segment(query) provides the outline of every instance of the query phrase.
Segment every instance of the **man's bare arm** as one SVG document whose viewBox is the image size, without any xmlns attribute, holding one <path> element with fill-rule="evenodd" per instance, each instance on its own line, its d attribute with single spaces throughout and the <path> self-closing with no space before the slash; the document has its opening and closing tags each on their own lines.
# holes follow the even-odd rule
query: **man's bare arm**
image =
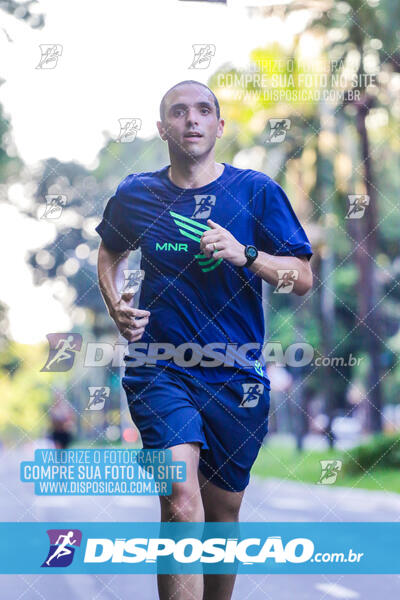
<svg viewBox="0 0 400 600">
<path fill-rule="evenodd" d="M 131 301 L 134 296 L 134 293 L 124 293 L 121 295 L 118 290 L 118 284 L 124 280 L 123 271 L 128 265 L 129 250 L 122 253 L 115 252 L 106 247 L 101 241 L 98 254 L 98 274 L 99 286 L 110 316 L 114 320 L 121 335 L 131 342 L 140 340 L 149 321 L 150 312 L 146 310 L 135 309 L 130 306 Z"/>
<path fill-rule="evenodd" d="M 249 268 L 250 270 L 270 284 L 276 287 L 279 282 L 278 270 L 297 271 L 298 275 L 293 282 L 293 292 L 297 295 L 301 296 L 310 290 L 313 284 L 313 274 L 307 257 L 276 256 L 260 251 L 257 258 Z"/>
<path fill-rule="evenodd" d="M 254 273 L 259 276 L 268 283 L 276 287 L 279 282 L 278 270 L 297 271 L 297 279 L 293 279 L 293 292 L 297 295 L 303 295 L 312 288 L 313 281 L 313 277 L 310 264 L 306 256 L 297 257 L 287 256 L 275 256 L 259 250 L 258 256 L 249 268 Z M 215 260 L 222 258 L 236 266 L 244 266 L 247 260 L 244 253 L 246 247 L 238 241 L 229 231 L 210 219 L 207 222 L 210 228 L 201 235 L 200 248 L 206 257 L 211 257 Z"/>
</svg>

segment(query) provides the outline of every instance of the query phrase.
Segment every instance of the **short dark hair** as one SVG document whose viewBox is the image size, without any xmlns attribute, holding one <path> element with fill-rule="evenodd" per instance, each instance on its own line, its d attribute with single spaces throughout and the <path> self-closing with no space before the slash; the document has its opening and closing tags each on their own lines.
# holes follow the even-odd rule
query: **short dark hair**
<svg viewBox="0 0 400 600">
<path fill-rule="evenodd" d="M 185 80 L 178 83 L 173 86 L 166 92 L 162 98 L 160 105 L 160 117 L 163 122 L 165 118 L 165 101 L 168 94 L 174 89 L 182 85 L 187 84 L 194 84 L 199 85 L 205 88 L 210 92 L 213 97 L 216 109 L 217 120 L 220 118 L 220 106 L 217 98 L 212 90 L 206 85 L 200 82 L 193 80 Z"/>
</svg>

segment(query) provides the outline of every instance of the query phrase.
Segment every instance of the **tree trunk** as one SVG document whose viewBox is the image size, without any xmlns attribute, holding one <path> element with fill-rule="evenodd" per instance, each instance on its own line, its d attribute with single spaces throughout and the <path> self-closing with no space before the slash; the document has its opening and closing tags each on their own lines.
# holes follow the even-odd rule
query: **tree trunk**
<svg viewBox="0 0 400 600">
<path fill-rule="evenodd" d="M 321 256 L 320 273 L 321 288 L 320 293 L 320 312 L 322 340 L 322 354 L 327 357 L 331 356 L 334 346 L 334 333 L 336 325 L 335 305 L 333 285 L 333 274 L 335 267 L 335 261 L 333 243 L 335 233 L 331 223 L 327 221 L 325 225 L 326 237 L 326 246 Z M 320 148 L 318 167 L 318 179 L 321 205 L 325 214 L 333 213 L 333 199 L 335 191 L 335 183 L 333 167 L 333 163 L 336 150 L 336 139 L 334 125 L 335 121 L 333 106 L 325 101 L 321 101 L 319 106 L 321 129 L 321 134 L 328 133 L 332 142 L 330 146 Z M 324 367 L 318 367 L 323 370 L 322 379 L 324 383 L 325 409 L 328 420 L 325 435 L 330 448 L 334 447 L 335 439 L 332 430 L 332 422 L 335 416 L 338 403 L 334 382 L 334 378 L 340 375 L 329 365 Z"/>
<path fill-rule="evenodd" d="M 358 300 L 359 311 L 358 312 L 359 326 L 370 360 L 370 367 L 367 386 L 366 400 L 368 404 L 368 431 L 377 432 L 382 431 L 382 399 L 380 355 L 382 351 L 380 313 L 377 296 L 377 286 L 375 274 L 375 261 L 377 253 L 378 215 L 376 188 L 374 180 L 368 135 L 366 127 L 366 119 L 374 99 L 364 95 L 359 102 L 354 103 L 357 109 L 356 126 L 360 141 L 360 147 L 362 162 L 364 187 L 369 198 L 369 204 L 366 208 L 364 215 L 360 220 L 361 240 L 356 252 L 356 257 L 359 273 Z"/>
</svg>

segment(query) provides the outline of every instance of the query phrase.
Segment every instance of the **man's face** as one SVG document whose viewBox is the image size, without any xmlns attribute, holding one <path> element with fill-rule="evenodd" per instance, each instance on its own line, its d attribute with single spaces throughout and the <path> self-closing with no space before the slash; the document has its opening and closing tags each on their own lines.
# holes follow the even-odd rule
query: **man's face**
<svg viewBox="0 0 400 600">
<path fill-rule="evenodd" d="M 157 124 L 161 138 L 168 141 L 170 149 L 176 154 L 180 154 L 192 158 L 199 158 L 210 151 L 214 146 L 217 138 L 222 136 L 224 123 L 223 119 L 217 119 L 216 108 L 213 97 L 207 89 L 195 84 L 183 84 L 170 92 L 165 99 L 165 117 L 163 122 L 159 121 Z"/>
</svg>

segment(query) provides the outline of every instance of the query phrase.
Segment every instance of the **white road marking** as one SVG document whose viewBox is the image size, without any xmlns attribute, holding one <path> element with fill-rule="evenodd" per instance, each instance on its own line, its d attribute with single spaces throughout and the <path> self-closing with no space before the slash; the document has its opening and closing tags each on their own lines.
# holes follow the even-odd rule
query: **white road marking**
<svg viewBox="0 0 400 600">
<path fill-rule="evenodd" d="M 135 496 L 134 495 L 128 496 L 121 496 L 115 496 L 115 503 L 121 506 L 126 506 L 131 507 L 129 506 L 144 507 L 151 507 L 154 505 L 158 508 L 158 496 L 155 496 L 156 500 L 150 496 L 139 496 L 141 495 Z"/>
<path fill-rule="evenodd" d="M 105 586 L 99 590 L 98 580 L 101 586 L 102 582 L 98 579 L 98 574 L 88 575 L 65 574 L 64 576 L 74 594 L 75 600 L 88 600 L 89 598 L 104 597 Z M 100 592 L 102 596 L 99 596 Z"/>
<path fill-rule="evenodd" d="M 270 497 L 266 503 L 267 506 L 270 506 L 278 509 L 295 510 L 309 509 L 313 508 L 314 504 L 307 500 L 300 498 L 283 498 L 275 497 L 277 498 Z"/>
<path fill-rule="evenodd" d="M 349 600 L 359 598 L 359 593 L 355 591 L 340 585 L 333 583 L 321 583 L 315 585 L 316 589 L 317 589 L 334 598 L 345 600 Z"/>
<path fill-rule="evenodd" d="M 34 497 L 33 504 L 39 507 L 48 507 L 53 508 L 63 506 L 68 506 L 68 497 L 64 496 L 45 496 L 47 495 L 39 496 L 40 495 Z"/>
</svg>

